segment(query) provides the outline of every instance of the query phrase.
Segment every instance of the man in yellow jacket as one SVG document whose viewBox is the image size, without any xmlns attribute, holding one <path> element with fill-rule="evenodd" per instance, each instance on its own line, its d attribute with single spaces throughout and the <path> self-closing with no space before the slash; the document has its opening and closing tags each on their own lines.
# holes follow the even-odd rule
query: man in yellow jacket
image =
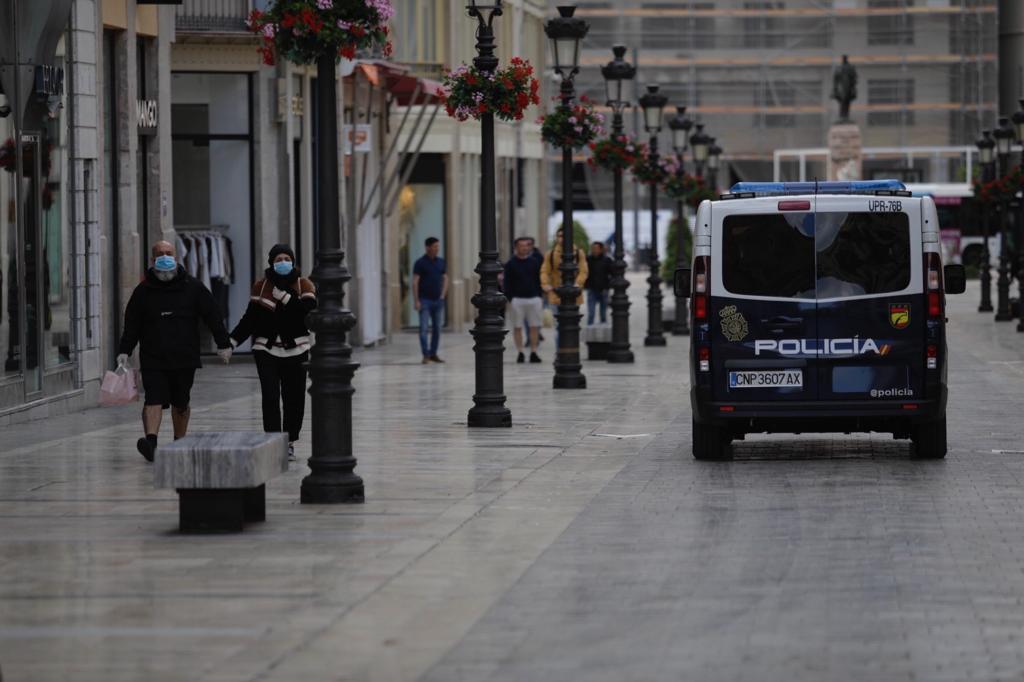
<svg viewBox="0 0 1024 682">
<path fill-rule="evenodd" d="M 563 255 L 563 232 L 560 228 L 557 233 L 554 246 L 543 259 L 540 275 L 542 290 L 546 293 L 549 303 L 557 306 L 561 302 L 557 290 L 562 284 L 562 276 L 559 268 L 561 264 Z M 574 284 L 581 290 L 577 300 L 577 305 L 583 305 L 584 301 L 583 294 L 583 288 L 588 276 L 588 266 L 585 252 L 578 247 L 574 247 L 576 253 L 575 257 L 578 270 Z"/>
</svg>

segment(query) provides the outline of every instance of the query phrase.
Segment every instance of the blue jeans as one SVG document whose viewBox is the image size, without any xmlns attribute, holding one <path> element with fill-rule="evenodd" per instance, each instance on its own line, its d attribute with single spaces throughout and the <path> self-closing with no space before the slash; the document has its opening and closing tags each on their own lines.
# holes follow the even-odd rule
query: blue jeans
<svg viewBox="0 0 1024 682">
<path fill-rule="evenodd" d="M 445 300 L 420 299 L 421 307 L 419 313 L 419 336 L 422 353 L 424 357 L 431 357 L 437 354 L 443 322 Z M 428 338 L 428 328 L 432 322 L 432 332 Z"/>
<path fill-rule="evenodd" d="M 608 290 L 600 291 L 587 290 L 587 325 L 591 325 L 594 323 L 595 309 L 599 304 L 600 307 L 600 320 L 601 324 L 607 323 Z"/>
</svg>

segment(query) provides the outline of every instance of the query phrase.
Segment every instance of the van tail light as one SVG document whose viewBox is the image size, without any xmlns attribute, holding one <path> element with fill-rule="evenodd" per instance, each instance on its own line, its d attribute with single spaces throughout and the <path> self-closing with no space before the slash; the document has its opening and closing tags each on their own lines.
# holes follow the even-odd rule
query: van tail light
<svg viewBox="0 0 1024 682">
<path fill-rule="evenodd" d="M 693 288 L 693 312 L 695 321 L 703 321 L 707 319 L 710 270 L 710 256 L 698 256 L 694 261 Z"/>
<path fill-rule="evenodd" d="M 698 350 L 699 371 L 704 372 L 710 372 L 710 348 L 706 346 L 701 346 Z"/>
<path fill-rule="evenodd" d="M 929 292 L 928 293 L 928 316 L 934 318 L 940 317 L 942 313 L 941 308 L 941 301 L 939 292 Z"/>
<path fill-rule="evenodd" d="M 940 255 L 935 252 L 927 252 L 925 256 L 925 283 L 929 318 L 941 318 L 943 313 L 942 308 L 942 267 Z"/>
<path fill-rule="evenodd" d="M 937 345 L 931 344 L 927 346 L 927 369 L 937 369 L 938 365 L 938 349 Z"/>
</svg>

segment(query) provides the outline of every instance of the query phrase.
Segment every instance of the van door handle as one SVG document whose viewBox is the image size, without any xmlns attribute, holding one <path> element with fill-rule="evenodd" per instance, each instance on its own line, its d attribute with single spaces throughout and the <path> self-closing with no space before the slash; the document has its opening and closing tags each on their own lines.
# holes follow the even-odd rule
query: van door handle
<svg viewBox="0 0 1024 682">
<path fill-rule="evenodd" d="M 769 331 L 776 334 L 780 334 L 790 331 L 799 331 L 803 329 L 803 318 L 780 317 L 761 319 L 761 323 Z"/>
</svg>

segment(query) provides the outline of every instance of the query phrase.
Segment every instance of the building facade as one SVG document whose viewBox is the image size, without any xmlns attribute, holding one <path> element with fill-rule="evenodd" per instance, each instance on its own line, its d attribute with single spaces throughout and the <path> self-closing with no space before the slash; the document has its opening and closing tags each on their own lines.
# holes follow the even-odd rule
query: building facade
<svg viewBox="0 0 1024 682">
<path fill-rule="evenodd" d="M 998 95 L 998 0 L 607 0 L 581 2 L 579 14 L 591 23 L 582 58 L 585 65 L 577 81 L 582 92 L 603 99 L 599 67 L 611 58 L 610 46 L 625 43 L 639 68 L 636 84 L 658 83 L 672 105 L 686 105 L 690 116 L 702 122 L 725 150 L 720 186 L 736 180 L 771 180 L 774 150 L 824 147 L 828 130 L 837 117 L 837 103 L 831 99 L 833 71 L 845 54 L 858 71 L 858 96 L 852 107 L 852 118 L 861 128 L 864 147 L 952 147 L 972 144 L 982 128 L 991 126 L 996 116 Z M 953 181 L 963 172 L 962 153 L 943 163 L 897 156 L 865 162 L 865 177 L 888 172 L 919 181 Z M 826 177 L 823 160 L 819 169 L 809 169 L 810 176 Z M 589 197 L 600 199 L 603 193 L 590 186 Z"/>
<path fill-rule="evenodd" d="M 0 347 L 0 425 L 95 405 L 103 372 L 112 367 L 122 329 L 123 307 L 149 265 L 151 244 L 164 238 L 177 244 L 180 260 L 212 290 L 230 327 L 244 312 L 251 282 L 262 274 L 270 246 L 279 242 L 292 243 L 304 272 L 313 270 L 317 246 L 316 177 L 317 132 L 315 68 L 287 64 L 264 66 L 244 22 L 253 9 L 265 9 L 267 0 L 186 0 L 174 5 L 150 5 L 131 0 L 50 0 L 27 4 L 35 14 L 18 16 L 26 2 L 0 0 Z M 410 296 L 411 268 L 426 235 L 442 238 L 453 282 L 448 326 L 462 331 L 471 320 L 479 235 L 479 126 L 447 120 L 439 96 L 443 66 L 473 59 L 475 26 L 458 0 L 395 1 L 394 57 L 365 53 L 339 67 L 342 241 L 353 276 L 345 300 L 359 319 L 351 342 L 371 347 L 416 322 Z M 498 125 L 499 241 L 506 257 L 514 234 L 543 235 L 545 175 L 537 125 Z M 543 5 L 536 0 L 510 0 L 498 23 L 500 59 L 522 55 L 544 72 Z"/>
</svg>

